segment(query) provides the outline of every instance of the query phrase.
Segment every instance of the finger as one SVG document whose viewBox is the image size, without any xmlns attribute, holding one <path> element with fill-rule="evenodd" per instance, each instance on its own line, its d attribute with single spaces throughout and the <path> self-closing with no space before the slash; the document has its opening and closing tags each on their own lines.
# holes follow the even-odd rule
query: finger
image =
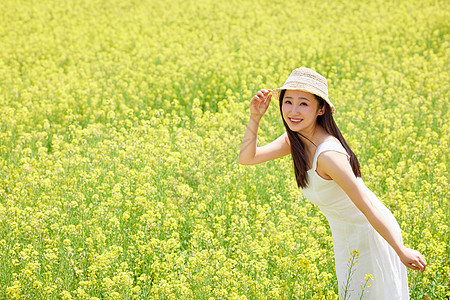
<svg viewBox="0 0 450 300">
<path fill-rule="evenodd" d="M 262 102 L 266 102 L 267 98 L 267 95 L 266 95 L 261 92 L 261 96 L 260 97 L 262 100 Z"/>
<path fill-rule="evenodd" d="M 260 91 L 259 90 L 256 94 L 256 96 L 260 99 L 262 100 L 260 101 L 264 101 L 265 99 L 265 98 L 264 94 Z"/>
<path fill-rule="evenodd" d="M 257 95 L 254 95 L 252 99 L 252 101 L 257 102 L 262 102 L 261 98 Z"/>
<path fill-rule="evenodd" d="M 418 265 L 420 268 L 420 273 L 423 273 L 424 272 L 426 267 L 427 267 L 427 263 L 420 257 L 419 256 Z"/>
<path fill-rule="evenodd" d="M 427 264 L 425 258 L 421 255 L 420 254 L 419 259 L 420 262 L 424 267 L 425 268 Z"/>
<path fill-rule="evenodd" d="M 427 264 L 425 259 L 423 255 L 421 254 L 420 256 L 421 260 L 426 267 L 426 263 Z"/>
<path fill-rule="evenodd" d="M 416 266 L 410 263 L 410 264 L 407 265 L 407 267 L 413 270 L 417 270 L 420 269 Z"/>
<path fill-rule="evenodd" d="M 270 92 L 266 97 L 266 101 L 264 101 L 268 104 L 266 105 L 269 105 L 272 97 L 272 95 Z"/>
<path fill-rule="evenodd" d="M 419 269 L 422 274 L 425 268 L 423 264 L 419 261 L 418 260 L 415 264 Z"/>
<path fill-rule="evenodd" d="M 263 101 L 265 102 L 261 102 L 264 104 L 264 107 L 268 107 L 270 103 L 271 95 L 270 95 Z"/>
<path fill-rule="evenodd" d="M 410 263 L 409 265 L 413 267 L 410 268 L 414 270 L 419 270 L 422 274 L 425 269 L 425 266 L 421 263 L 419 259 L 417 259 L 417 260 Z"/>
</svg>

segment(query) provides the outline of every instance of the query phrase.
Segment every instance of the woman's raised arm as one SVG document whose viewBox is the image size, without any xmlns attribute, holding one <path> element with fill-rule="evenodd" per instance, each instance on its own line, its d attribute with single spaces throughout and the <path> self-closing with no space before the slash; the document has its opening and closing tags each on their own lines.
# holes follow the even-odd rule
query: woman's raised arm
<svg viewBox="0 0 450 300">
<path fill-rule="evenodd" d="M 290 154 L 290 147 L 288 141 L 287 133 L 285 133 L 279 137 L 275 140 L 268 144 L 261 147 L 256 147 L 257 136 L 251 137 L 249 133 L 248 137 L 244 136 L 239 157 L 239 163 L 245 165 L 252 165 L 261 163 L 278 158 L 282 157 L 286 155 Z M 251 118 L 249 124 L 247 128 L 246 134 L 249 130 L 250 122 L 252 122 Z"/>
<path fill-rule="evenodd" d="M 262 147 L 257 147 L 257 134 L 260 121 L 267 109 L 269 105 L 271 97 L 270 90 L 261 90 L 251 99 L 251 111 L 250 118 L 241 146 L 239 157 L 239 163 L 245 165 L 250 165 L 257 164 L 284 156 L 290 153 L 290 147 L 287 135 L 286 133 L 282 135 L 272 142 Z"/>
</svg>

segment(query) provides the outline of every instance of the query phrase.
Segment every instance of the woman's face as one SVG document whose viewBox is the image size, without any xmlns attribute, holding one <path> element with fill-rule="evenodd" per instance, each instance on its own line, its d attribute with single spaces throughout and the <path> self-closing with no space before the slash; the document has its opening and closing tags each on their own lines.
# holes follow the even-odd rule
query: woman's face
<svg viewBox="0 0 450 300">
<path fill-rule="evenodd" d="M 324 107 L 319 108 L 319 102 L 314 95 L 308 92 L 296 90 L 286 90 L 282 105 L 282 114 L 285 121 L 292 131 L 301 132 L 306 132 L 314 128 L 316 124 L 317 116 L 324 114 Z"/>
</svg>

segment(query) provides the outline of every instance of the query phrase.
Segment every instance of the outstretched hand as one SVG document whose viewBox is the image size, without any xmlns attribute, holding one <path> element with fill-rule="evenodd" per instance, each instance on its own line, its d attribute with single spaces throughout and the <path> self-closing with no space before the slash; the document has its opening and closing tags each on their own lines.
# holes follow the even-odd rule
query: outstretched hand
<svg viewBox="0 0 450 300">
<path fill-rule="evenodd" d="M 251 100 L 250 110 L 252 115 L 259 117 L 262 117 L 267 110 L 268 106 L 269 106 L 272 95 L 270 90 L 262 89 L 256 93 Z"/>
<path fill-rule="evenodd" d="M 422 254 L 418 251 L 411 249 L 405 247 L 401 255 L 399 255 L 400 259 L 404 265 L 413 270 L 418 270 L 422 273 L 424 272 L 426 267 L 426 263 L 425 259 Z"/>
</svg>

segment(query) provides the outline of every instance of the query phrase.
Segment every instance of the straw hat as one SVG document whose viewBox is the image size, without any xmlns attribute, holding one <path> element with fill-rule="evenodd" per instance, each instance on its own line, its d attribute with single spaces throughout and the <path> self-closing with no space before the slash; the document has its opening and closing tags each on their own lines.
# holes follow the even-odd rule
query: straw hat
<svg viewBox="0 0 450 300">
<path fill-rule="evenodd" d="M 275 99 L 279 100 L 280 94 L 283 89 L 290 90 L 299 90 L 308 92 L 319 96 L 325 100 L 330 106 L 332 113 L 335 111 L 335 107 L 328 98 L 328 89 L 327 82 L 326 78 L 321 75 L 313 70 L 305 67 L 294 69 L 282 87 L 278 88 L 272 90 L 272 94 Z"/>
</svg>

